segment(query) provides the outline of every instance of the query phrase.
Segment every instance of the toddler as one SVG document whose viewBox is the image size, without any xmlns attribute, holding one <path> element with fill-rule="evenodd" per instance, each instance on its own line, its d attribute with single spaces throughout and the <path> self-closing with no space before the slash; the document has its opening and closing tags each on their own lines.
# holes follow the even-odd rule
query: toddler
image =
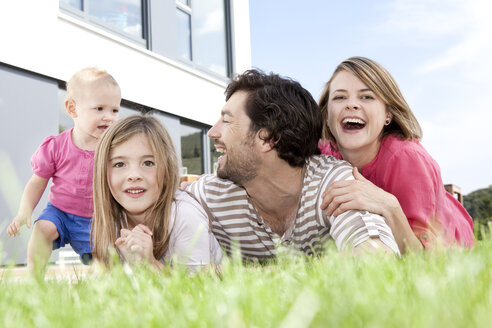
<svg viewBox="0 0 492 328">
<path fill-rule="evenodd" d="M 34 222 L 34 227 L 28 245 L 28 268 L 32 272 L 36 261 L 42 273 L 52 251 L 69 243 L 85 264 L 91 259 L 90 236 L 90 228 L 93 211 L 92 189 L 94 154 L 97 143 L 103 133 L 118 117 L 121 99 L 121 92 L 118 84 L 112 76 L 105 71 L 94 67 L 89 67 L 76 72 L 67 83 L 65 107 L 74 122 L 74 127 L 56 136 L 50 136 L 45 139 L 31 158 L 33 174 L 25 187 L 17 215 L 6 230 L 11 237 L 17 235 L 21 226 L 25 223 L 30 229 L 32 213 L 44 192 L 50 178 L 52 183 L 47 206 Z"/>
</svg>

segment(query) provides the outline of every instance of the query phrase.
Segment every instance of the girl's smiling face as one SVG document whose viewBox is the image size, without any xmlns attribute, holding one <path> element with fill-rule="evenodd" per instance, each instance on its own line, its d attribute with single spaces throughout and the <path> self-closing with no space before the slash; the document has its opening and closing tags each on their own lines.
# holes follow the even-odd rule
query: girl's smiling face
<svg viewBox="0 0 492 328">
<path fill-rule="evenodd" d="M 348 158 L 356 156 L 365 158 L 365 165 L 374 158 L 378 153 L 381 139 L 381 134 L 387 119 L 391 119 L 391 115 L 387 112 L 385 103 L 355 75 L 347 71 L 343 70 L 335 75 L 331 82 L 328 102 L 327 121 L 330 131 L 336 139 L 338 148 L 344 159 L 351 160 Z"/>
<path fill-rule="evenodd" d="M 160 193 L 157 175 L 157 168 L 160 164 L 155 162 L 155 157 L 147 137 L 141 132 L 111 149 L 107 165 L 108 175 L 108 183 L 112 194 L 116 201 L 122 206 L 126 213 L 128 218 L 129 224 L 134 226 L 140 223 L 145 224 L 147 211 L 155 204 L 158 199 Z"/>
</svg>

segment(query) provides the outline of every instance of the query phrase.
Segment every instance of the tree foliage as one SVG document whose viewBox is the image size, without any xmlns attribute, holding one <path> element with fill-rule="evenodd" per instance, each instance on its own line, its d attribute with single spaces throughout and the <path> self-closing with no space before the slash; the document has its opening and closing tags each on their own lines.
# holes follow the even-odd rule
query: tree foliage
<svg viewBox="0 0 492 328">
<path fill-rule="evenodd" d="M 469 194 L 464 196 L 464 206 L 468 212 L 475 220 L 477 219 L 492 218 L 492 185 L 487 188 L 481 189 L 474 191 Z"/>
<path fill-rule="evenodd" d="M 492 223 L 492 185 L 487 188 L 481 189 L 474 191 L 469 194 L 464 196 L 464 206 L 468 212 L 472 217 L 474 221 L 474 228 L 476 237 L 480 240 L 484 238 L 484 235 L 490 233 L 490 226 Z"/>
</svg>

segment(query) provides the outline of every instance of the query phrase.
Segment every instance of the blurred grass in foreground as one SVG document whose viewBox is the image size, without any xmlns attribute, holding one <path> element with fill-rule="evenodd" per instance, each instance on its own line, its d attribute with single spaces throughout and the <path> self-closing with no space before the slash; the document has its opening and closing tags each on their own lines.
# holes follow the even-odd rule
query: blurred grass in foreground
<svg viewBox="0 0 492 328">
<path fill-rule="evenodd" d="M 370 255 L 357 258 L 337 253 L 333 245 L 323 258 L 281 257 L 277 263 L 265 266 L 245 266 L 234 260 L 225 264 L 221 275 L 204 272 L 191 276 L 182 270 L 174 269 L 169 273 L 156 274 L 139 267 L 130 273 L 119 266 L 108 273 L 83 277 L 76 282 L 58 281 L 15 280 L 7 276 L 0 277 L 0 327 L 163 327 L 423 327 L 488 327 L 492 321 L 492 242 L 489 238 L 476 244 L 473 250 L 449 250 L 408 255 L 400 259 Z"/>
</svg>

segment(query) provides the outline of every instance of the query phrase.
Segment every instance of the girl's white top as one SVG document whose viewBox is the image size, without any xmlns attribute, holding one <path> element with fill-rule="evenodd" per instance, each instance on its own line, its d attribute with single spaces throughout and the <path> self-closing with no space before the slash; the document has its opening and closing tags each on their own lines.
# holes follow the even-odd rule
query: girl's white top
<svg viewBox="0 0 492 328">
<path fill-rule="evenodd" d="M 175 195 L 175 200 L 172 207 L 170 221 L 171 234 L 168 249 L 164 257 L 161 261 L 181 265 L 185 265 L 192 269 L 197 269 L 203 265 L 212 264 L 220 264 L 223 257 L 223 253 L 215 237 L 211 232 L 208 216 L 200 204 L 184 191 L 178 190 Z"/>
</svg>

